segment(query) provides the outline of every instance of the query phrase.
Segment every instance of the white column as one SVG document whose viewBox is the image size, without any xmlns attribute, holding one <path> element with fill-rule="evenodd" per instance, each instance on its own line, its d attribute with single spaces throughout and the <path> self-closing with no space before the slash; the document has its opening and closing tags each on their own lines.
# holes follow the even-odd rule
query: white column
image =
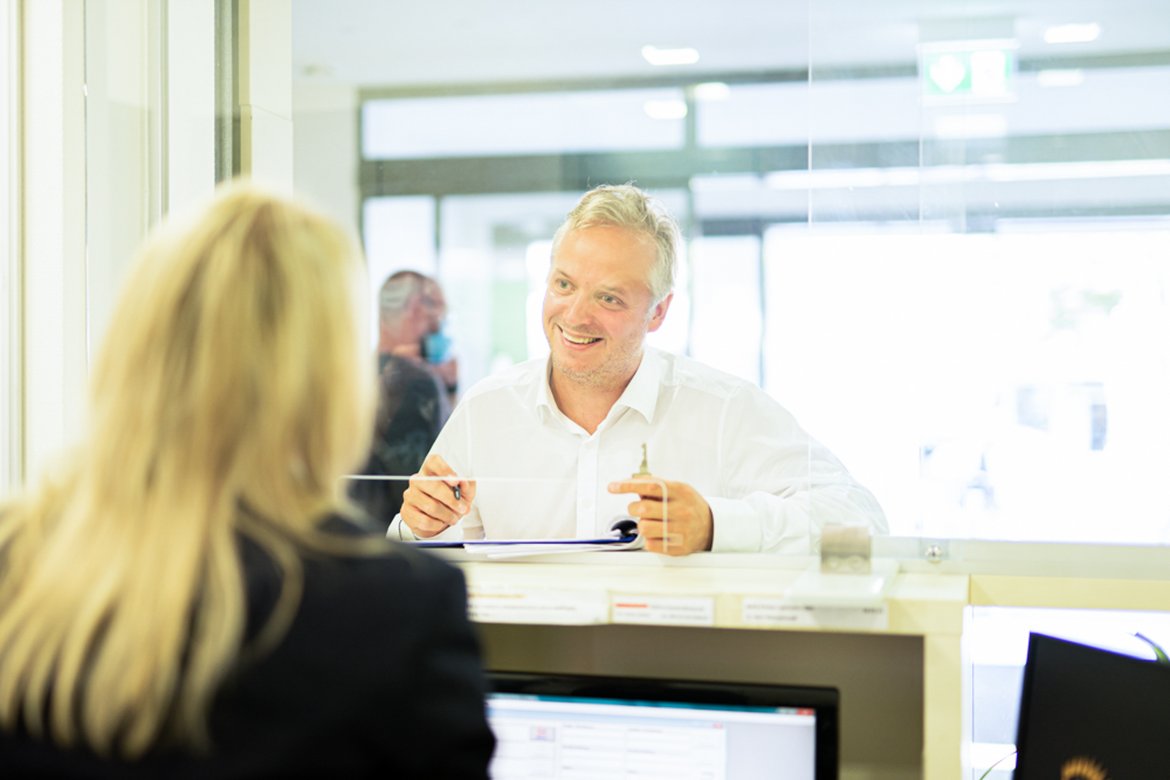
<svg viewBox="0 0 1170 780">
<path fill-rule="evenodd" d="M 21 323 L 21 291 L 18 264 L 21 230 L 18 205 L 20 200 L 19 181 L 20 162 L 16 150 L 19 128 L 20 86 L 18 82 L 20 41 L 19 5 L 11 2 L 0 6 L 0 494 L 4 494 L 21 479 L 22 444 L 19 366 Z"/>
<path fill-rule="evenodd" d="M 84 5 L 70 0 L 41 0 L 23 3 L 21 46 L 23 58 L 23 174 L 21 198 L 23 245 L 21 255 L 23 322 L 20 344 L 24 364 L 20 387 L 24 405 L 22 471 L 28 477 L 80 427 L 86 372 L 86 313 L 85 218 Z"/>
<path fill-rule="evenodd" d="M 158 98 L 153 89 L 159 68 L 156 18 L 152 18 L 151 5 L 143 0 L 87 0 L 85 47 L 86 108 L 85 121 L 87 211 L 86 215 L 87 339 L 90 357 L 100 347 L 120 286 L 140 242 L 158 214 L 157 130 L 159 123 L 151 108 Z M 166 5 L 154 5 L 155 12 Z"/>
<path fill-rule="evenodd" d="M 277 189 L 291 190 L 293 185 L 293 143 L 291 65 L 291 0 L 239 0 L 238 83 L 240 122 L 240 172 Z"/>
<path fill-rule="evenodd" d="M 359 159 L 357 118 L 358 96 L 353 86 L 345 84 L 300 83 L 293 92 L 294 142 L 295 159 L 294 182 L 299 193 L 311 196 L 316 206 L 357 232 L 360 200 L 359 183 Z"/>
<path fill-rule="evenodd" d="M 201 199 L 213 190 L 215 174 L 215 6 L 199 0 L 38 0 L 23 3 L 22 47 L 24 104 L 21 261 L 23 318 L 19 325 L 23 373 L 16 385 L 23 402 L 24 441 L 19 459 L 26 478 L 76 435 L 82 424 L 90 355 L 98 348 L 125 275 L 149 229 L 166 213 Z"/>
<path fill-rule="evenodd" d="M 166 178 L 168 211 L 182 210 L 207 198 L 215 188 L 215 4 L 206 0 L 169 0 L 167 17 L 166 88 Z"/>
<path fill-rule="evenodd" d="M 146 234 L 167 214 L 199 202 L 212 193 L 215 182 L 215 55 L 214 5 L 203 0 L 87 0 L 86 78 L 88 86 L 86 130 L 87 141 L 89 342 L 91 353 L 99 347 L 123 281 Z"/>
</svg>

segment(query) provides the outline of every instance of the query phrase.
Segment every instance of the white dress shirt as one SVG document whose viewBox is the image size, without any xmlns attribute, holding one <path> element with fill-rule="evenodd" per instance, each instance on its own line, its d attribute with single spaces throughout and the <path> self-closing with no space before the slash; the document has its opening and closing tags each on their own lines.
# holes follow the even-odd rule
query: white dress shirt
<svg viewBox="0 0 1170 780">
<path fill-rule="evenodd" d="M 481 381 L 467 391 L 432 447 L 461 477 L 478 480 L 471 513 L 434 539 L 526 539 L 606 536 L 614 518 L 625 514 L 636 494 L 609 494 L 608 483 L 629 478 L 639 469 L 645 442 L 650 471 L 661 479 L 689 483 L 709 502 L 714 522 L 712 551 L 772 551 L 805 554 L 819 550 L 820 527 L 829 522 L 867 525 L 875 534 L 887 532 L 886 519 L 872 493 L 855 481 L 837 458 L 800 428 L 793 416 L 758 387 L 689 359 L 646 348 L 642 363 L 626 389 L 592 436 L 560 412 L 548 385 L 548 357 L 529 361 Z M 416 538 L 397 516 L 387 534 L 393 538 Z"/>
</svg>

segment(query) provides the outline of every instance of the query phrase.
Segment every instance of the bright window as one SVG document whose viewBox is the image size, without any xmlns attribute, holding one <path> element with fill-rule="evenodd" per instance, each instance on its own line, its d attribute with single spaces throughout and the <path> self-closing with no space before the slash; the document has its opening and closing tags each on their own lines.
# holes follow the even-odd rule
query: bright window
<svg viewBox="0 0 1170 780">
<path fill-rule="evenodd" d="M 765 384 L 877 491 L 895 534 L 990 539 L 1170 543 L 1170 501 L 1158 475 L 1170 471 L 1170 417 L 1165 402 L 1170 393 L 1170 268 L 1164 260 L 1170 225 L 1136 223 L 1111 230 L 1059 229 L 989 234 L 839 234 L 824 226 L 815 231 L 773 229 L 766 239 L 769 362 Z"/>
</svg>

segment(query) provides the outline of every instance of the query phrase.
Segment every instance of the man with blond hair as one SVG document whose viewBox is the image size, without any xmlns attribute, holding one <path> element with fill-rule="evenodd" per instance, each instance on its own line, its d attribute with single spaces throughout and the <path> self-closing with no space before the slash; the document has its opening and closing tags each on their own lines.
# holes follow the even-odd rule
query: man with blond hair
<svg viewBox="0 0 1170 780">
<path fill-rule="evenodd" d="M 648 550 L 680 555 L 707 550 L 809 553 L 818 549 L 824 523 L 863 524 L 875 532 L 886 532 L 886 520 L 871 492 L 856 482 L 837 458 L 800 428 L 793 416 L 756 386 L 697 362 L 646 347 L 645 336 L 661 327 L 671 305 L 679 229 L 662 205 L 633 185 L 600 186 L 585 194 L 554 235 L 542 317 L 550 354 L 482 381 L 468 391 L 404 496 L 402 511 L 388 530 L 392 539 L 545 538 L 604 536 L 616 516 L 633 515 Z M 643 444 L 653 472 L 632 480 L 642 461 Z"/>
</svg>

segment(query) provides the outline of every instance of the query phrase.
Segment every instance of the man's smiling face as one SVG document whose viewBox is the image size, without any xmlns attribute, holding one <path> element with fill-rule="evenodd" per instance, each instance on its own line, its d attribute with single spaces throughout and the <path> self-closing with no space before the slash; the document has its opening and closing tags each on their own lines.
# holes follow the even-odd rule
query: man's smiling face
<svg viewBox="0 0 1170 780">
<path fill-rule="evenodd" d="M 656 257 L 656 247 L 648 237 L 624 228 L 603 225 L 577 229 L 564 236 L 553 256 L 543 308 L 545 332 L 550 345 L 553 373 L 577 386 L 620 392 L 636 372 L 641 360 L 645 335 L 661 325 L 670 301 L 670 296 L 655 304 L 650 289 L 649 280 Z"/>
</svg>

